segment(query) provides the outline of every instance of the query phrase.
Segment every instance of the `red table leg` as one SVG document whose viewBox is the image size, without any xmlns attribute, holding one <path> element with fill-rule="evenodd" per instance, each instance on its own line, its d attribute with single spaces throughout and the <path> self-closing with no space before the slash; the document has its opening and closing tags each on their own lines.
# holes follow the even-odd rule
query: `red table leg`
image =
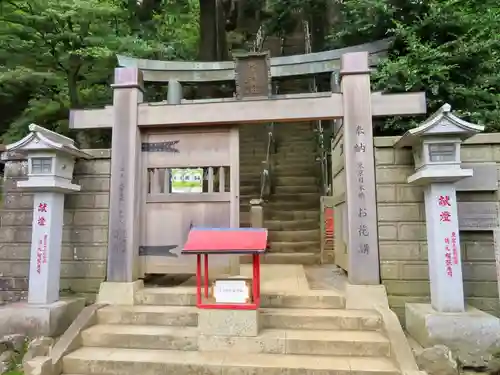
<svg viewBox="0 0 500 375">
<path fill-rule="evenodd" d="M 201 305 L 202 301 L 201 294 L 201 255 L 197 253 L 196 277 L 196 290 L 197 306 Z"/>
<path fill-rule="evenodd" d="M 209 295 L 209 273 L 208 271 L 209 267 L 208 258 L 208 254 L 205 254 L 204 259 L 204 280 L 205 284 L 204 286 L 205 294 L 205 298 L 208 299 Z"/>
<path fill-rule="evenodd" d="M 256 272 L 257 292 L 257 298 L 255 302 L 256 303 L 258 309 L 260 307 L 261 291 L 261 283 L 260 276 L 261 278 L 260 271 L 260 254 L 255 254 L 255 266 Z"/>
</svg>

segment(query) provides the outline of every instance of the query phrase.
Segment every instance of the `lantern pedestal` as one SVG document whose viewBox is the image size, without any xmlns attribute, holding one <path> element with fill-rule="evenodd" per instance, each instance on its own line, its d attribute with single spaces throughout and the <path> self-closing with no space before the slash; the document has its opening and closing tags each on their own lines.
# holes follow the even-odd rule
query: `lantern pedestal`
<svg viewBox="0 0 500 375">
<path fill-rule="evenodd" d="M 500 321 L 497 317 L 467 305 L 464 312 L 450 313 L 437 311 L 429 304 L 420 304 L 406 303 L 405 308 L 405 317 L 406 329 L 410 336 L 418 342 L 422 347 L 427 348 L 436 345 L 444 345 L 450 348 L 464 366 L 481 367 L 486 365 L 491 354 L 490 349 L 495 346 L 500 335 Z"/>
</svg>

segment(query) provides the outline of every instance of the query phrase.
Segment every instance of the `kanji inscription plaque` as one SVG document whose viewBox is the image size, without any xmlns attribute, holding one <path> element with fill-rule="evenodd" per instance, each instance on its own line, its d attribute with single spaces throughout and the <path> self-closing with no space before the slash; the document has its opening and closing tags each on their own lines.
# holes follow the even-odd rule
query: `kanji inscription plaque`
<svg viewBox="0 0 500 375">
<path fill-rule="evenodd" d="M 265 52 L 240 54 L 235 56 L 235 69 L 236 91 L 236 95 L 238 99 L 254 97 L 270 96 L 271 92 L 271 80 L 269 54 Z"/>
</svg>

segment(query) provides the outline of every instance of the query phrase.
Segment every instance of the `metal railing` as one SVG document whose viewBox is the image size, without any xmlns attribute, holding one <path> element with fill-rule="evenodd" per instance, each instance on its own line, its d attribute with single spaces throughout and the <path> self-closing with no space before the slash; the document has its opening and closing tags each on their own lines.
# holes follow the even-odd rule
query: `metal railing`
<svg viewBox="0 0 500 375">
<path fill-rule="evenodd" d="M 317 139 L 318 155 L 316 160 L 320 163 L 321 183 L 322 194 L 326 196 L 330 194 L 331 189 L 331 185 L 329 177 L 329 165 L 328 160 L 330 152 L 327 146 L 328 142 L 325 142 L 325 133 L 322 119 L 321 120 L 315 121 L 316 127 L 315 131 Z M 305 44 L 305 54 L 309 54 L 312 53 L 311 35 L 308 21 L 303 19 L 303 25 Z M 315 76 L 313 76 L 309 84 L 309 91 L 315 93 L 317 92 L 317 85 Z"/>
<path fill-rule="evenodd" d="M 260 173 L 260 194 L 259 199 L 262 201 L 267 201 L 273 193 L 272 182 L 272 156 L 276 150 L 276 144 L 274 134 L 274 123 L 267 124 L 266 154 L 265 160 L 262 161 L 262 169 Z M 267 36 L 264 24 L 261 24 L 256 34 L 255 39 L 253 42 L 252 47 L 253 52 L 261 52 Z"/>
</svg>

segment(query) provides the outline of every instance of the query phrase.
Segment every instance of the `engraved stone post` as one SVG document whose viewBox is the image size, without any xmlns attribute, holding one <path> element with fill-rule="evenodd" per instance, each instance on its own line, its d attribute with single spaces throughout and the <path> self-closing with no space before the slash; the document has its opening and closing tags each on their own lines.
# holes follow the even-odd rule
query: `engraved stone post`
<svg viewBox="0 0 500 375">
<path fill-rule="evenodd" d="M 139 174 L 140 152 L 140 135 L 138 127 L 138 105 L 143 99 L 143 91 L 142 74 L 137 68 L 115 68 L 115 82 L 112 86 L 114 90 L 113 103 L 113 122 L 110 194 L 109 228 L 107 274 L 107 282 L 130 282 L 135 281 L 137 264 L 136 260 L 139 244 L 140 178 Z"/>
<path fill-rule="evenodd" d="M 346 183 L 348 226 L 349 262 L 348 279 L 353 284 L 380 284 L 378 241 L 374 155 L 370 83 L 368 60 L 368 53 L 364 52 L 342 54 L 341 65 L 341 88 L 343 95 L 344 119 L 344 150 L 346 177 Z"/>
</svg>

